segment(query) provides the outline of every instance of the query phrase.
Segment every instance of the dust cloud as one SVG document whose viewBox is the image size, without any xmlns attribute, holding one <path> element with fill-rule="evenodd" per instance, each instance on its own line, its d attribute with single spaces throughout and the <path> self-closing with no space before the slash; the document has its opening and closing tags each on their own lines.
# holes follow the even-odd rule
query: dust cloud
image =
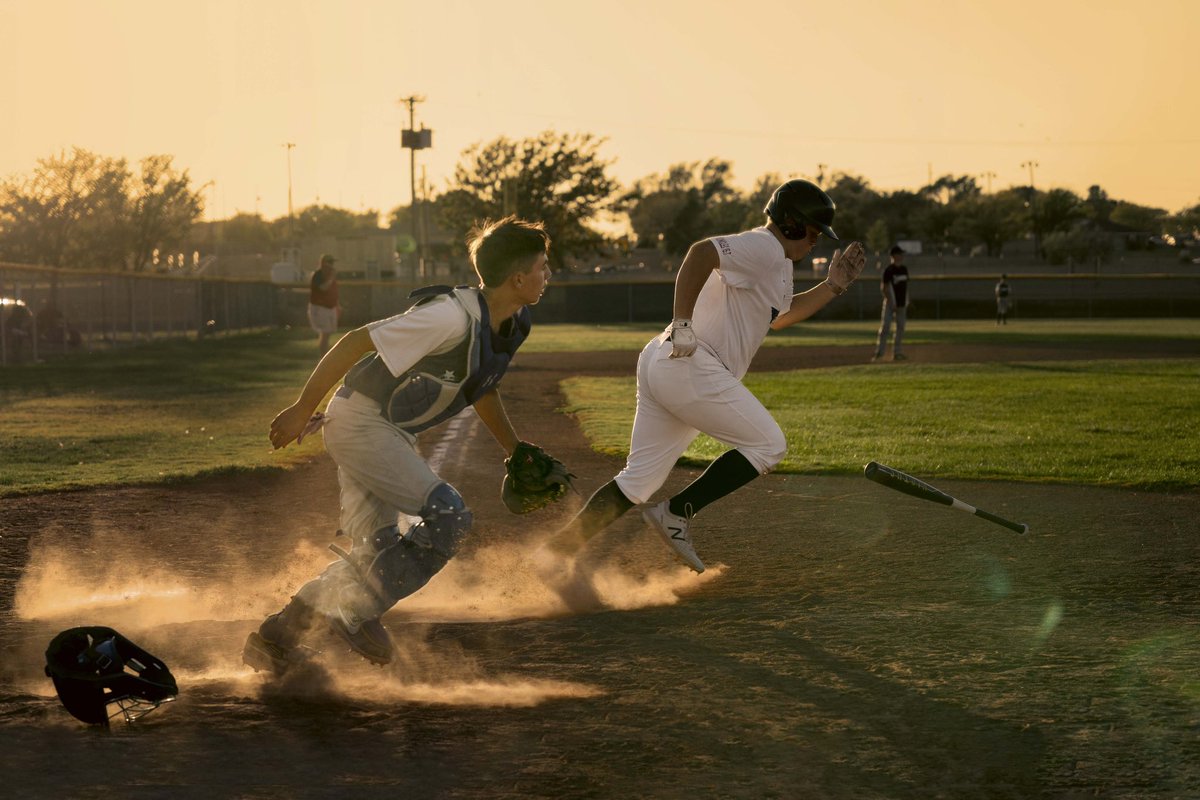
<svg viewBox="0 0 1200 800">
<path fill-rule="evenodd" d="M 438 634 L 438 625 L 552 618 L 575 614 L 669 605 L 722 574 L 718 565 L 697 576 L 684 567 L 646 568 L 642 562 L 594 557 L 548 559 L 539 552 L 540 541 L 512 540 L 483 544 L 458 556 L 422 590 L 398 603 L 385 618 L 396 643 L 396 658 L 385 669 L 368 665 L 331 637 L 324 637 L 301 666 L 277 681 L 251 670 L 240 662 L 244 636 L 335 557 L 327 549 L 303 540 L 281 558 L 256 557 L 267 566 L 250 564 L 243 541 L 219 554 L 220 569 L 197 567 L 195 557 L 180 562 L 117 529 L 99 528 L 88 532 L 47 529 L 31 540 L 28 563 L 15 589 L 14 612 L 17 622 L 49 633 L 70 626 L 100 624 L 116 628 L 163 659 L 175 674 L 183 694 L 190 690 L 245 697 L 276 693 L 327 697 L 372 705 L 406 703 L 524 707 L 555 699 L 592 697 L 602 692 L 589 685 L 526 674 L 496 673 L 453 638 Z M 41 696 L 53 690 L 32 680 L 27 687 Z"/>
</svg>

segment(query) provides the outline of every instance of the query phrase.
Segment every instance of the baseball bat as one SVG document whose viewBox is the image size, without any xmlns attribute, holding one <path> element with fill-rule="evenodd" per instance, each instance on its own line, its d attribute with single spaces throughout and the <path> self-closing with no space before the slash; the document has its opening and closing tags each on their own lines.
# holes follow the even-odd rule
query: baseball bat
<svg viewBox="0 0 1200 800">
<path fill-rule="evenodd" d="M 936 488 L 906 473 L 873 461 L 866 465 L 864 473 L 867 478 L 897 491 L 925 500 L 955 508 L 977 516 L 1021 534 L 1027 533 L 1029 526 L 1022 523 L 1016 523 L 994 514 L 967 504 Z"/>
</svg>

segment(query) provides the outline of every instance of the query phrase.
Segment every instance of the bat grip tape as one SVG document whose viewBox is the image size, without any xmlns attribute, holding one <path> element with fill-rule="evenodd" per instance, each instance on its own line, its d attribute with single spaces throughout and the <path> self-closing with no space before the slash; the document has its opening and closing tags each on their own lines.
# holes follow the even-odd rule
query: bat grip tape
<svg viewBox="0 0 1200 800">
<path fill-rule="evenodd" d="M 1009 529 L 1021 534 L 1026 533 L 1027 529 L 1026 525 L 1015 523 L 981 509 L 975 509 L 973 513 L 980 517 Z"/>
</svg>

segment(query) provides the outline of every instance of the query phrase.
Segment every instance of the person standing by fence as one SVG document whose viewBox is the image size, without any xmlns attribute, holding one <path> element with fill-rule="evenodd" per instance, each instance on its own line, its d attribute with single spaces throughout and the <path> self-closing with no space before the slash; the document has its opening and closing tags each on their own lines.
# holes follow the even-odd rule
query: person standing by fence
<svg viewBox="0 0 1200 800">
<path fill-rule="evenodd" d="M 1006 320 L 1007 314 L 1010 308 L 1010 300 L 1011 290 L 1006 274 L 1002 274 L 994 289 L 997 309 L 996 325 L 1006 324 Z"/>
<path fill-rule="evenodd" d="M 882 274 L 880 286 L 883 299 L 880 328 L 878 332 L 875 352 L 871 361 L 877 361 L 883 358 L 887 343 L 893 324 L 895 325 L 895 335 L 893 343 L 893 360 L 898 361 L 908 358 L 902 352 L 902 341 L 905 328 L 908 303 L 908 269 L 903 263 L 905 251 L 897 244 L 890 249 L 890 262 Z"/>
<path fill-rule="evenodd" d="M 329 349 L 329 338 L 337 329 L 340 310 L 338 294 L 337 272 L 334 266 L 336 260 L 331 254 L 325 254 L 321 256 L 318 270 L 314 273 L 310 283 L 310 295 L 308 307 L 308 318 L 311 326 L 318 335 L 318 349 L 322 355 Z"/>
</svg>

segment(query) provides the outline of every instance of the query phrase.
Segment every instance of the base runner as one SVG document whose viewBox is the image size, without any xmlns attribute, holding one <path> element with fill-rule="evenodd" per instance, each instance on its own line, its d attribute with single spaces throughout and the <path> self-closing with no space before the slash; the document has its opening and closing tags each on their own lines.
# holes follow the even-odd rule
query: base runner
<svg viewBox="0 0 1200 800">
<path fill-rule="evenodd" d="M 806 319 L 848 288 L 866 263 L 863 248 L 857 241 L 833 256 L 826 281 L 802 293 L 793 294 L 793 262 L 807 256 L 822 235 L 838 240 L 831 226 L 836 205 L 816 184 L 796 179 L 779 186 L 766 205 L 766 225 L 742 233 L 714 237 L 693 244 L 680 267 L 675 284 L 673 323 L 644 347 L 637 366 L 637 403 L 629 456 L 624 469 L 594 493 L 583 508 L 545 547 L 551 555 L 570 555 L 632 507 L 647 502 L 664 483 L 677 460 L 701 431 L 731 447 L 683 491 L 643 512 L 644 518 L 679 559 L 698 573 L 705 567 L 694 548 L 689 530 L 692 518 L 708 505 L 772 469 L 786 454 L 785 434 L 758 399 L 740 382 L 769 329 L 779 330 Z"/>
</svg>

